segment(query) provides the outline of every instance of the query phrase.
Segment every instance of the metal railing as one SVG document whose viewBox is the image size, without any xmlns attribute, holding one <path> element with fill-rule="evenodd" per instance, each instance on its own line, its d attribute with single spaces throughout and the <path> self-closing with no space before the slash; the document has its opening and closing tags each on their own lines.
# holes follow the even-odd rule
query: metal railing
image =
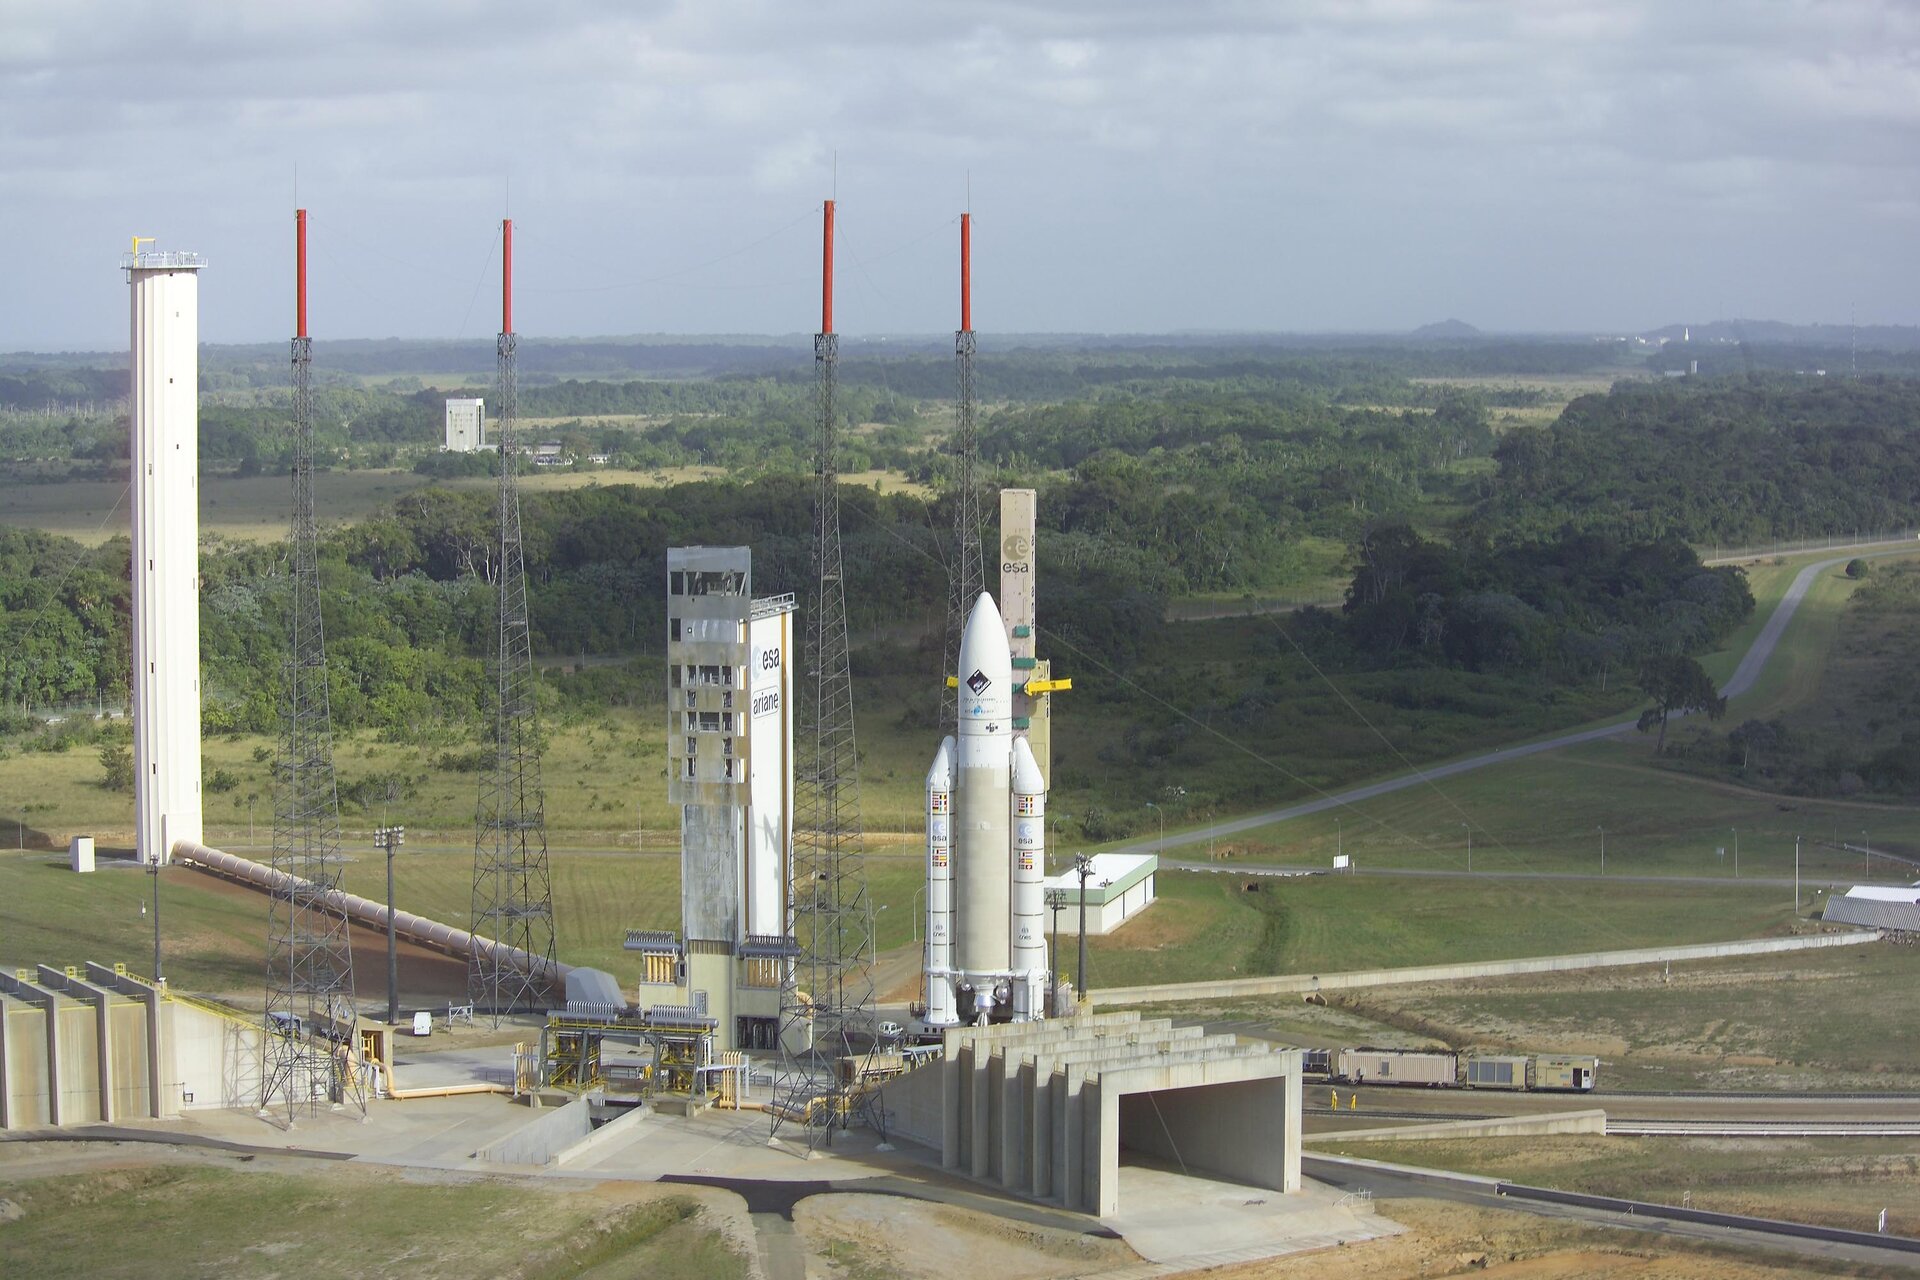
<svg viewBox="0 0 1920 1280">
<path fill-rule="evenodd" d="M 120 266 L 126 270 L 198 269 L 207 266 L 206 259 L 198 253 L 181 251 L 144 251 L 136 253 L 121 254 Z"/>
</svg>

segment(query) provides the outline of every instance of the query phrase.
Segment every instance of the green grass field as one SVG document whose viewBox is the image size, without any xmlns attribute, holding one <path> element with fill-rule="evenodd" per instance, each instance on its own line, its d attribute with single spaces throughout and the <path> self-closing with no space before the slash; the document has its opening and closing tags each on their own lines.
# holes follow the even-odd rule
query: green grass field
<svg viewBox="0 0 1920 1280">
<path fill-rule="evenodd" d="M 1707 942 L 1784 932 L 1791 924 L 1790 903 L 1780 893 L 1748 887 L 1610 885 L 1590 882 L 1429 880 L 1422 878 L 1319 876 L 1281 880 L 1201 873 L 1161 873 L 1156 905 L 1115 937 L 1090 940 L 1089 983 L 1093 988 L 1276 973 L 1314 973 L 1639 947 L 1665 942 Z M 1064 916 L 1060 967 L 1071 973 L 1074 962 L 1073 921 Z"/>
</svg>

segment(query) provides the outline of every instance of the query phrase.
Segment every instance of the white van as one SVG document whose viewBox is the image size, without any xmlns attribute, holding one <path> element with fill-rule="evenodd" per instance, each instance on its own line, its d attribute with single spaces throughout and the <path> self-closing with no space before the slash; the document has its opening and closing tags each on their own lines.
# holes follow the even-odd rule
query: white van
<svg viewBox="0 0 1920 1280">
<path fill-rule="evenodd" d="M 422 1010 L 416 1012 L 413 1016 L 412 1034 L 416 1037 L 426 1037 L 432 1035 L 433 1019 L 431 1012 Z"/>
</svg>

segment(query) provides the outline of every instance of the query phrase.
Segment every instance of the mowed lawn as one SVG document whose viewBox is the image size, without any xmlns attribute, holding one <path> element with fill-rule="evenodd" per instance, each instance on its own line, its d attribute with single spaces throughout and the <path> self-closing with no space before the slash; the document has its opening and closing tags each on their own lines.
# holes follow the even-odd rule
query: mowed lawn
<svg viewBox="0 0 1920 1280">
<path fill-rule="evenodd" d="M 1750 938 L 1786 930 L 1790 904 L 1775 891 L 1748 886 L 1644 885 L 1554 881 L 1478 881 L 1379 876 L 1319 876 L 1284 879 L 1201 873 L 1161 873 L 1156 905 L 1111 938 L 1089 939 L 1089 986 L 1116 986 L 1278 973 L 1315 973 Z M 1060 968 L 1071 974 L 1076 961 L 1073 918 L 1066 912 L 1061 919 Z"/>
</svg>

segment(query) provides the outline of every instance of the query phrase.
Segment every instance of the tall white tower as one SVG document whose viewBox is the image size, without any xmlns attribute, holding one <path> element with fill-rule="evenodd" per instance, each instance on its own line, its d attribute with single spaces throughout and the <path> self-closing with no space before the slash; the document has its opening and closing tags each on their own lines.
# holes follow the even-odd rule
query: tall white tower
<svg viewBox="0 0 1920 1280">
<path fill-rule="evenodd" d="M 140 239 L 123 261 L 131 293 L 132 581 L 132 719 L 134 735 L 136 857 L 170 863 L 174 842 L 202 840 L 197 457 L 197 272 L 205 263 L 198 254 L 140 251 Z"/>
</svg>

